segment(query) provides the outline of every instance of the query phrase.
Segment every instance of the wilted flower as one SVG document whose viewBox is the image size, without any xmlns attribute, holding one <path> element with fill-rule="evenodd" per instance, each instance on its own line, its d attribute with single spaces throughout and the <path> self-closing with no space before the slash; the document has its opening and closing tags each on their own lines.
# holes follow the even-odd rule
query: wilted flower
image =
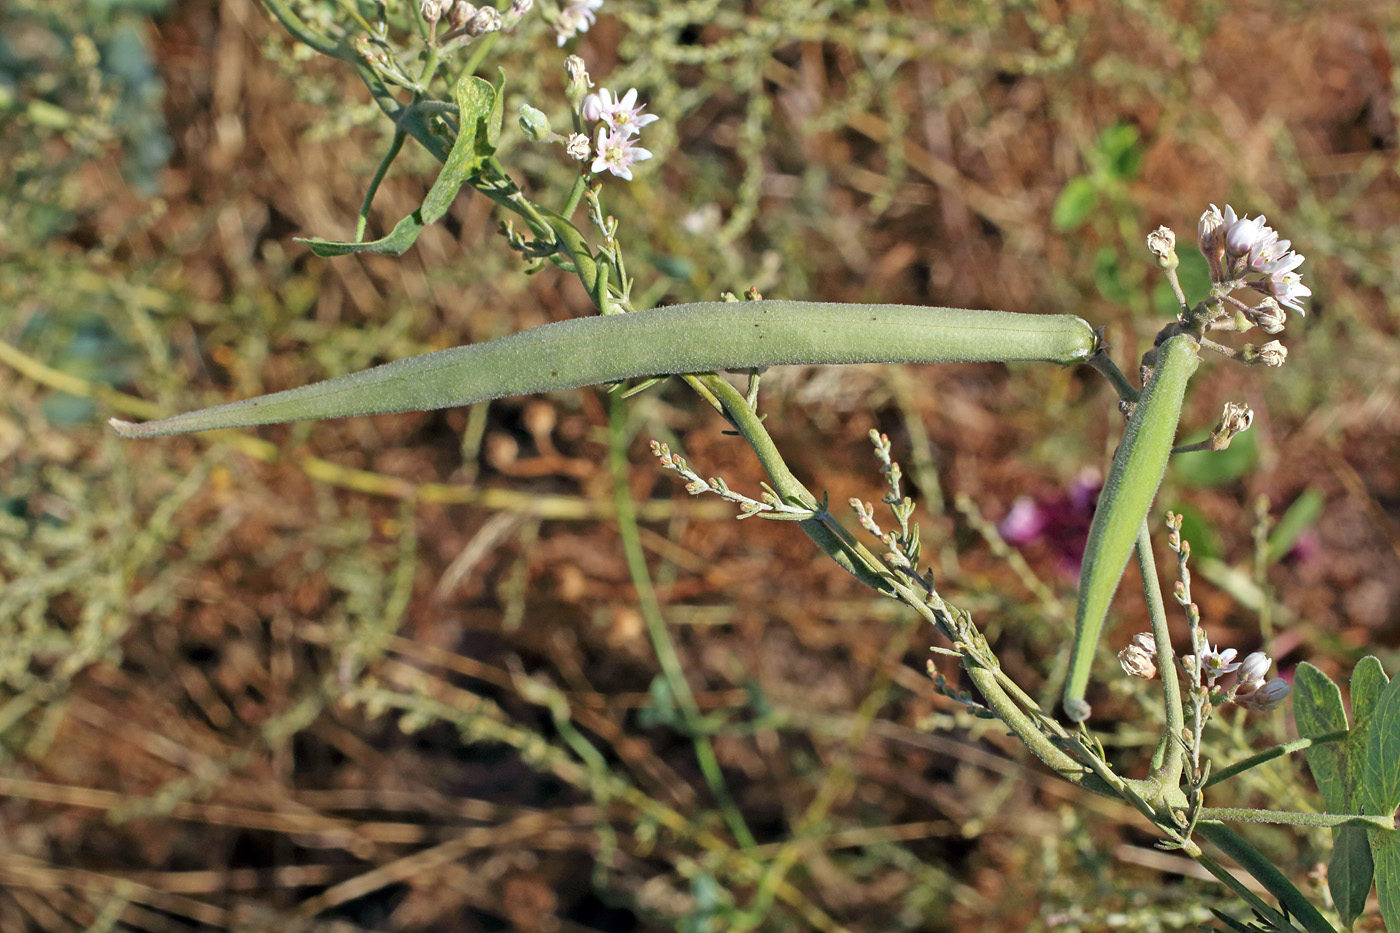
<svg viewBox="0 0 1400 933">
<path fill-rule="evenodd" d="M 1213 684 L 1219 677 L 1232 672 L 1239 668 L 1240 663 L 1233 660 L 1237 653 L 1235 649 L 1229 648 L 1222 650 L 1210 648 L 1207 644 L 1207 650 L 1203 652 L 1200 661 L 1202 670 L 1209 682 Z"/>
<path fill-rule="evenodd" d="M 1153 654 L 1146 651 L 1136 644 L 1130 644 L 1118 653 L 1118 658 L 1123 671 L 1131 676 L 1150 680 L 1157 676 L 1158 671 Z"/>
<path fill-rule="evenodd" d="M 447 5 L 447 0 L 423 0 L 420 4 L 420 13 L 425 21 L 431 25 L 436 24 L 442 17 Z"/>
<path fill-rule="evenodd" d="M 596 12 L 601 6 L 604 0 L 576 0 L 567 4 L 559 14 L 555 24 L 557 43 L 560 46 L 580 32 L 586 32 L 596 20 Z"/>
<path fill-rule="evenodd" d="M 591 145 L 587 135 L 580 133 L 574 133 L 569 136 L 565 146 L 566 155 L 577 161 L 585 161 L 591 154 Z"/>
<path fill-rule="evenodd" d="M 1137 647 L 1153 657 L 1157 655 L 1156 641 L 1152 633 L 1142 632 L 1144 633 L 1136 633 L 1131 640 L 1131 644 Z"/>
<path fill-rule="evenodd" d="M 1287 359 L 1287 348 L 1276 340 L 1257 347 L 1247 345 L 1244 349 L 1244 358 L 1246 362 L 1257 362 L 1270 367 L 1280 367 Z"/>
<path fill-rule="evenodd" d="M 1291 691 L 1289 684 L 1281 678 L 1275 677 L 1254 691 L 1235 697 L 1235 702 L 1249 710 L 1256 712 L 1268 712 L 1273 710 L 1288 696 Z"/>
<path fill-rule="evenodd" d="M 610 132 L 604 128 L 598 130 L 596 148 L 598 153 L 591 167 L 591 172 L 598 173 L 606 170 L 615 175 L 630 181 L 632 177 L 631 167 L 637 163 L 651 158 L 653 154 L 649 150 L 635 145 L 632 136 L 614 131 Z"/>
<path fill-rule="evenodd" d="M 1244 312 L 1247 319 L 1256 326 L 1260 327 L 1264 332 L 1271 335 L 1279 333 L 1284 330 L 1286 319 L 1286 313 L 1280 306 L 1277 300 L 1271 297 L 1265 297 L 1258 305 Z"/>
<path fill-rule="evenodd" d="M 1226 450 L 1236 435 L 1248 430 L 1251 426 L 1254 413 L 1248 406 L 1232 402 L 1226 402 L 1219 420 L 1210 437 L 1210 446 L 1212 450 Z"/>
<path fill-rule="evenodd" d="M 460 0 L 452 6 L 449 18 L 450 29 L 456 30 L 464 28 L 471 19 L 476 15 L 477 9 L 475 5 L 467 0 Z"/>
</svg>

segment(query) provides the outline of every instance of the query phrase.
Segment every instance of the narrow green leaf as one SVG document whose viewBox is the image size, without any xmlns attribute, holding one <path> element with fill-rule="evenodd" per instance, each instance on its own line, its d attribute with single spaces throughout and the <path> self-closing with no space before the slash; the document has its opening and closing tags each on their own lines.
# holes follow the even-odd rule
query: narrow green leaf
<svg viewBox="0 0 1400 933">
<path fill-rule="evenodd" d="M 1311 664 L 1305 662 L 1297 668 L 1293 690 L 1295 718 L 1300 736 L 1311 738 L 1347 728 L 1347 721 L 1339 688 L 1326 674 Z M 1350 805 L 1352 784 L 1349 779 L 1344 743 L 1313 745 L 1304 752 L 1307 762 L 1322 795 L 1326 811 L 1336 813 L 1346 812 Z"/>
<path fill-rule="evenodd" d="M 1350 929 L 1364 911 L 1373 880 L 1373 862 L 1366 829 L 1355 824 L 1333 828 L 1333 850 L 1328 869 L 1328 885 L 1336 908 L 1344 924 Z"/>
<path fill-rule="evenodd" d="M 1098 191 L 1092 179 L 1088 176 L 1079 176 L 1069 180 L 1057 198 L 1052 211 L 1052 225 L 1055 230 L 1061 232 L 1068 232 L 1080 226 L 1098 204 Z"/>
<path fill-rule="evenodd" d="M 1270 563 L 1277 562 L 1296 544 L 1301 535 L 1315 525 L 1325 506 L 1325 495 L 1316 487 L 1309 487 L 1290 505 L 1278 522 L 1269 536 L 1267 547 L 1267 558 Z"/>
<path fill-rule="evenodd" d="M 1392 931 L 1400 931 L 1400 832 L 1375 831 L 1370 833 L 1371 849 L 1382 918 L 1387 928 Z"/>
<path fill-rule="evenodd" d="M 497 80 L 494 86 L 488 85 L 491 89 L 492 101 L 486 113 L 483 125 L 486 143 L 493 155 L 498 143 L 503 122 L 504 88 L 506 77 L 504 70 L 498 68 Z M 481 79 L 475 79 L 484 83 Z"/>
<path fill-rule="evenodd" d="M 1370 718 L 1363 781 L 1367 813 L 1391 817 L 1400 805 L 1400 676 L 1384 688 Z"/>
<path fill-rule="evenodd" d="M 476 174 L 494 151 L 494 145 L 487 142 L 492 134 L 487 124 L 494 119 L 498 136 L 501 108 L 494 86 L 477 76 L 466 76 L 456 84 L 455 95 L 459 110 L 459 133 L 438 177 L 420 208 L 399 222 L 388 235 L 378 240 L 363 242 L 333 241 L 315 238 L 299 239 L 317 256 L 327 258 L 357 253 L 400 255 L 413 245 L 423 228 L 444 216 L 463 184 Z"/>
</svg>

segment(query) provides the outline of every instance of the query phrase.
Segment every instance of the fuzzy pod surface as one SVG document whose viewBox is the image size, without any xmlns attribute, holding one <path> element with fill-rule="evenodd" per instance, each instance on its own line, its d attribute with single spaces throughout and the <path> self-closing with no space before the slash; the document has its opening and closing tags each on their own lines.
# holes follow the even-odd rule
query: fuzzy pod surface
<svg viewBox="0 0 1400 933">
<path fill-rule="evenodd" d="M 1086 360 L 1098 348 L 1094 329 L 1078 317 L 914 306 L 765 300 L 748 302 L 705 302 L 550 323 L 496 339 L 412 357 L 310 385 L 143 423 L 110 421 L 122 437 L 141 438 L 295 421 L 462 406 L 501 397 L 547 392 L 640 377 L 795 364 L 904 363 L 1047 361 L 1066 365 Z"/>
<path fill-rule="evenodd" d="M 1135 408 L 1116 452 L 1092 520 L 1081 569 L 1074 644 L 1062 701 L 1067 715 L 1074 721 L 1084 721 L 1092 712 L 1084 697 L 1096 648 L 1109 607 L 1163 477 L 1177 429 L 1188 381 L 1199 365 L 1198 341 L 1186 333 L 1170 337 L 1159 347 L 1157 365 Z"/>
</svg>

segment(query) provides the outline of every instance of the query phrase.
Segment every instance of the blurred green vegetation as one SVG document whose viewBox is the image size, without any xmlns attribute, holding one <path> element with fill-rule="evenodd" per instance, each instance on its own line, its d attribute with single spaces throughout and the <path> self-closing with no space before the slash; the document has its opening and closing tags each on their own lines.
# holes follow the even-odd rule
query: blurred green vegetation
<svg viewBox="0 0 1400 933">
<path fill-rule="evenodd" d="M 587 296 L 553 269 L 525 278 L 484 199 L 464 198 L 404 256 L 312 260 L 293 236 L 345 237 L 391 133 L 346 68 L 305 54 L 248 0 L 164 4 L 17 0 L 0 11 L 0 501 L 0 918 L 12 928 L 257 928 L 723 930 L 748 921 L 770 930 L 1191 929 L 1234 902 L 1148 840 L 1126 809 L 1065 791 L 989 725 L 932 689 L 925 631 L 826 564 L 788 527 L 744 522 L 686 496 L 644 453 L 653 436 L 750 493 L 760 476 L 743 447 L 676 385 L 633 398 L 618 426 L 597 390 L 487 406 L 132 445 L 116 442 L 100 422 L 217 403 L 586 312 Z M 606 186 L 643 306 L 757 288 L 767 296 L 1072 311 L 1103 327 L 1128 372 L 1171 307 L 1140 242 L 1159 223 L 1177 230 L 1188 295 L 1206 281 L 1190 241 L 1207 202 L 1260 212 L 1305 254 L 1312 311 L 1287 329 L 1288 366 L 1268 373 L 1208 360 L 1188 402 L 1190 431 L 1208 430 L 1226 399 L 1248 400 L 1257 422 L 1226 455 L 1173 463 L 1160 505 L 1189 504 L 1187 536 L 1205 552 L 1196 589 L 1213 640 L 1343 675 L 1366 652 L 1400 663 L 1400 504 L 1397 321 L 1396 12 L 1361 5 L 685 2 L 609 0 L 576 50 L 600 86 L 637 89 L 658 121 L 636 183 Z M 1008 553 L 993 528 L 1019 494 L 1053 495 L 1111 454 L 1121 420 L 1094 374 L 1021 367 L 774 371 L 764 378 L 767 422 L 803 478 L 834 497 L 880 495 L 866 431 L 887 431 L 923 504 L 923 542 L 944 592 L 978 615 L 1015 678 L 1055 696 L 1074 591 L 1049 547 Z M 1146 617 L 1126 586 L 1093 698 L 1126 771 L 1146 763 L 1159 713 L 1110 657 Z M 482 65 L 509 74 L 508 112 L 528 102 L 563 126 L 561 54 L 538 9 Z M 409 144 L 375 201 L 373 236 L 421 204 L 436 164 Z M 504 160 L 531 191 L 563 197 L 575 169 L 507 123 Z M 1320 807 L 1297 761 L 1243 777 L 1230 804 Z M 1289 734 L 1289 722 L 1222 716 L 1211 738 L 1223 764 Z M 1328 836 L 1263 828 L 1249 835 L 1301 880 L 1327 855 Z M 724 786 L 756 842 L 735 839 L 696 760 L 697 730 L 714 747 Z M 682 716 L 647 629 L 654 610 L 701 713 Z M 622 523 L 609 457 L 621 437 L 633 468 L 621 480 L 641 519 Z M 763 916 L 748 912 L 769 865 L 794 859 Z M 339 22 L 347 4 L 300 5 L 312 25 Z M 643 573 L 622 558 L 630 539 L 644 549 Z"/>
</svg>

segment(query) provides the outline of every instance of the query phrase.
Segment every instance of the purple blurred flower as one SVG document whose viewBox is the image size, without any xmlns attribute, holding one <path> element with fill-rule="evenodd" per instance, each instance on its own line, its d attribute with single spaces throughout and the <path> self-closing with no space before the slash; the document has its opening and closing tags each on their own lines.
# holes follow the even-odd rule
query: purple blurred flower
<svg viewBox="0 0 1400 933">
<path fill-rule="evenodd" d="M 997 528 L 1003 539 L 1024 551 L 1037 544 L 1054 555 L 1061 573 L 1070 580 L 1078 577 L 1093 513 L 1102 484 L 1101 476 L 1095 469 L 1085 469 L 1065 488 L 1050 495 L 1024 496 L 1018 498 Z"/>
</svg>

